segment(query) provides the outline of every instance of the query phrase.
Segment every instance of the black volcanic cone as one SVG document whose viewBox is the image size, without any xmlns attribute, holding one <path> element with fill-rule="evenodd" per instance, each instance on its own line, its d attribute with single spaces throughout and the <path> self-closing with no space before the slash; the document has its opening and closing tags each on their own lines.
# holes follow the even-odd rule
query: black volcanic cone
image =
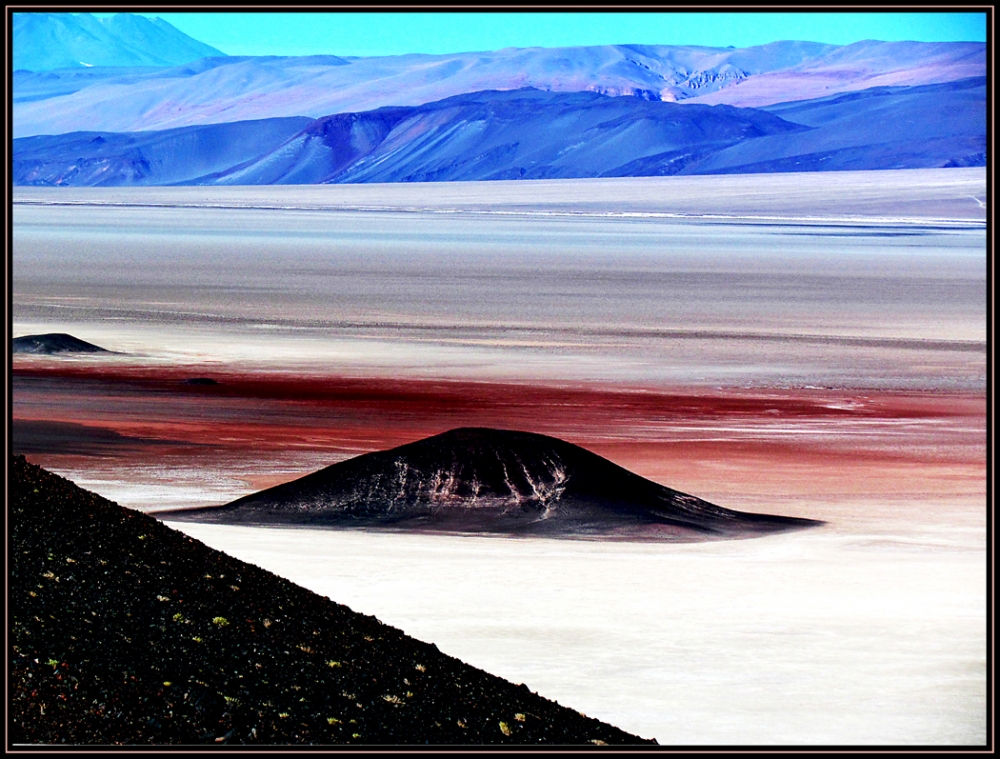
<svg viewBox="0 0 1000 759">
<path fill-rule="evenodd" d="M 654 483 L 586 450 L 556 438 L 531 433 L 479 428 L 462 428 L 389 450 L 362 455 L 298 479 L 245 497 L 223 506 L 156 513 L 159 518 L 247 524 L 299 524 L 341 526 L 382 526 L 452 532 L 595 536 L 686 540 L 746 536 L 821 524 L 812 520 L 732 511 Z"/>
<path fill-rule="evenodd" d="M 651 743 L 581 714 L 453 658 L 382 623 L 208 547 L 139 512 L 125 509 L 15 456 L 11 473 L 10 535 L 8 740 L 14 744 L 174 744 L 316 744 L 543 744 L 566 745 Z"/>
<path fill-rule="evenodd" d="M 52 354 L 57 353 L 109 353 L 110 351 L 65 333 L 48 333 L 37 335 L 30 335 L 13 338 L 12 343 L 12 352 L 19 353 Z"/>
</svg>

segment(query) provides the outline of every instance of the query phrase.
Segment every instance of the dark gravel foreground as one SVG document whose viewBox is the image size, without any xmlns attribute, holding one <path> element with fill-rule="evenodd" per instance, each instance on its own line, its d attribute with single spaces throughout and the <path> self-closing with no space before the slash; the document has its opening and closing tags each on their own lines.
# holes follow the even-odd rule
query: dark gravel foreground
<svg viewBox="0 0 1000 759">
<path fill-rule="evenodd" d="M 10 732 L 7 744 L 42 744 L 481 745 L 485 744 L 612 745 L 655 744 L 583 715 L 459 661 L 378 621 L 210 548 L 137 511 L 123 508 L 17 457 L 13 460 L 10 509 Z"/>
</svg>

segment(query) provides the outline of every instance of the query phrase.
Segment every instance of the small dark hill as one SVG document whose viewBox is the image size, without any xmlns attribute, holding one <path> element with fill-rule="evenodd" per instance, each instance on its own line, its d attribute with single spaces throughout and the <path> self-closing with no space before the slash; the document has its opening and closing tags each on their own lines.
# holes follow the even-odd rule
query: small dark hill
<svg viewBox="0 0 1000 759">
<path fill-rule="evenodd" d="M 652 743 L 585 716 L 468 665 L 394 629 L 264 571 L 209 548 L 145 515 L 119 506 L 15 456 L 11 472 L 9 622 L 10 626 L 9 739 L 14 744 L 259 744 L 548 744 L 563 745 Z"/>
<path fill-rule="evenodd" d="M 297 480 L 247 496 L 224 506 L 156 513 L 159 518 L 231 523 L 271 524 L 286 523 L 332 526 L 390 527 L 450 532 L 559 536 L 591 536 L 677 540 L 743 537 L 821 524 L 812 520 L 732 511 L 654 483 L 580 447 L 555 438 L 532 433 L 464 427 L 386 451 L 367 454 L 331 466 Z"/>
<path fill-rule="evenodd" d="M 12 343 L 12 353 L 20 353 L 50 354 L 59 353 L 110 353 L 110 351 L 65 333 L 47 333 L 49 334 L 31 335 L 13 338 Z"/>
</svg>

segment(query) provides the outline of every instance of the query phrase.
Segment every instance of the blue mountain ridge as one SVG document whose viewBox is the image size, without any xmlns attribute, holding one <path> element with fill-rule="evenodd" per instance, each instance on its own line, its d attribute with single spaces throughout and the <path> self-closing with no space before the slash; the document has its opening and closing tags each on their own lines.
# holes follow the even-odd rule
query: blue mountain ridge
<svg viewBox="0 0 1000 759">
<path fill-rule="evenodd" d="M 529 89 L 503 92 L 492 91 L 462 95 L 414 108 L 386 108 L 359 114 L 339 114 L 317 120 L 281 148 L 246 165 L 210 179 L 215 184 L 291 184 L 536 179 L 618 176 L 624 158 L 697 146 L 704 150 L 717 149 L 759 136 L 805 129 L 764 112 L 727 106 L 686 106 L 634 98 L 615 98 L 592 93 L 553 93 Z"/>
<path fill-rule="evenodd" d="M 13 71 L 13 100 L 14 104 L 40 101 L 72 94 L 95 85 L 110 85 L 125 87 L 147 83 L 155 84 L 158 80 L 182 80 L 195 77 L 221 67 L 236 67 L 240 64 L 250 63 L 258 70 L 283 65 L 289 58 L 278 56 L 209 56 L 175 66 L 96 66 L 84 68 L 70 68 L 37 72 L 25 70 Z M 348 60 L 332 55 L 295 56 L 294 60 L 298 67 L 332 67 L 348 65 Z"/>
<path fill-rule="evenodd" d="M 13 83 L 13 137 L 86 131 L 109 132 L 141 132 L 218 123 L 295 116 L 317 118 L 340 113 L 362 113 L 386 107 L 414 107 L 473 92 L 530 88 L 554 92 L 593 92 L 607 95 L 692 104 L 756 107 L 882 86 L 918 86 L 986 75 L 986 51 L 983 43 L 930 43 L 865 41 L 844 46 L 792 41 L 782 41 L 744 49 L 689 46 L 616 45 L 551 48 L 510 48 L 494 51 L 343 58 L 332 55 L 291 57 L 273 56 L 210 57 L 171 66 L 112 66 L 84 57 L 79 59 L 95 66 L 37 72 L 15 71 Z"/>
<path fill-rule="evenodd" d="M 85 133 L 14 139 L 14 182 L 18 185 L 96 186 L 101 185 L 247 185 L 492 180 L 937 167 L 985 164 L 985 77 L 914 87 L 886 87 L 757 109 L 670 103 L 586 93 L 552 93 L 532 89 L 470 93 L 415 107 L 393 107 L 314 119 L 271 119 L 140 133 Z"/>
<path fill-rule="evenodd" d="M 768 136 L 749 144 L 736 145 L 716 153 L 689 167 L 690 173 L 762 173 L 784 171 L 801 171 L 918 168 L 965 166 L 986 166 L 986 81 L 984 76 L 951 82 L 913 87 L 881 87 L 808 101 L 779 104 L 761 109 L 788 120 L 814 128 L 791 139 L 781 135 Z"/>
<path fill-rule="evenodd" d="M 14 141 L 14 184 L 48 186 L 131 186 L 176 184 L 201 175 L 224 171 L 252 157 L 268 153 L 314 121 L 304 116 L 181 128 L 154 132 L 122 133 L 79 132 L 66 135 L 26 137 Z"/>
<path fill-rule="evenodd" d="M 72 14 L 68 13 L 14 12 L 13 17 L 14 69 L 37 72 L 68 68 L 140 66 L 174 66 L 210 56 L 225 56 L 223 52 L 190 37 L 160 18 L 148 19 L 137 14 L 119 13 L 102 19 L 88 13 Z"/>
</svg>

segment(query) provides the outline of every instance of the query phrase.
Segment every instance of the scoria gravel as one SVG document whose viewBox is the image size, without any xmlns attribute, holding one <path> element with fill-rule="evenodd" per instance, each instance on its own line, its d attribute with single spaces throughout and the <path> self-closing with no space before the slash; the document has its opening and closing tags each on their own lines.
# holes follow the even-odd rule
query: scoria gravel
<svg viewBox="0 0 1000 759">
<path fill-rule="evenodd" d="M 19 457 L 14 457 L 10 479 L 10 744 L 192 745 L 251 744 L 275 745 L 310 744 L 476 745 L 489 744 L 614 745 L 655 743 L 626 733 L 461 662 L 378 621 L 208 547 L 139 512 L 119 506 Z"/>
</svg>

